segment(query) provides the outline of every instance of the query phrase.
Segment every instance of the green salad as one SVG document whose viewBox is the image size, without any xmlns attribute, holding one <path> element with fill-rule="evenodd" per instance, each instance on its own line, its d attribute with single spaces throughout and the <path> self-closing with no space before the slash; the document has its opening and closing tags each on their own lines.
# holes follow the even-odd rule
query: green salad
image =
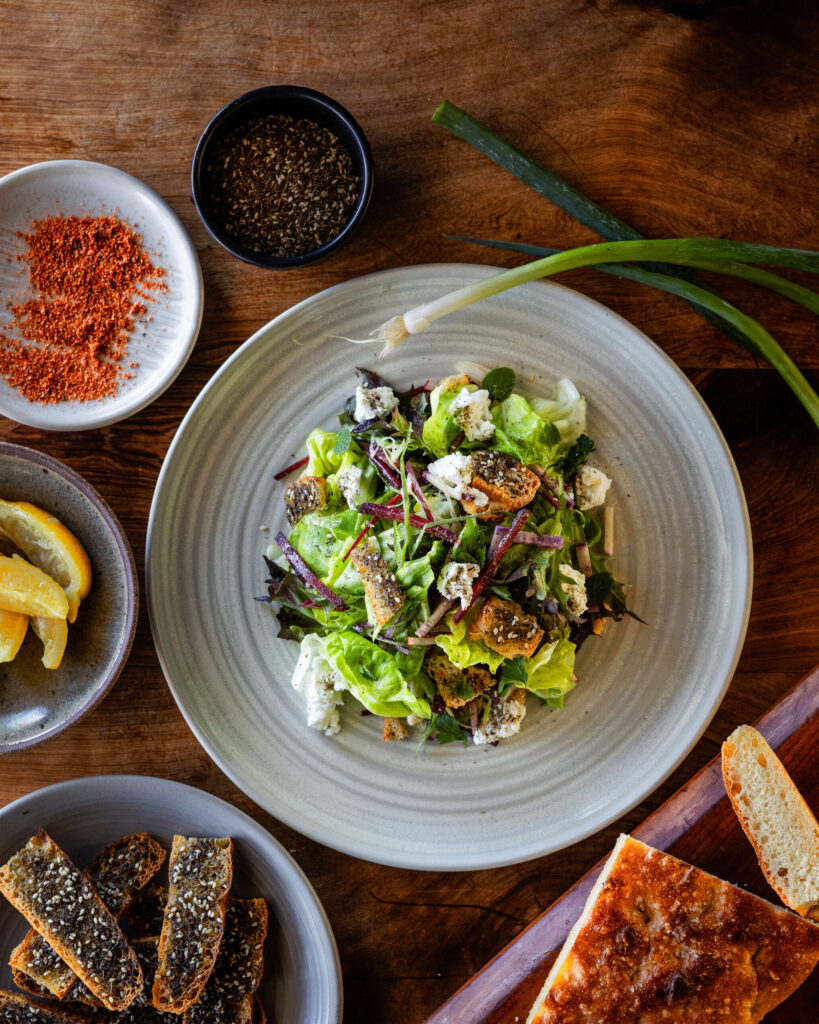
<svg viewBox="0 0 819 1024">
<path fill-rule="evenodd" d="M 340 730 L 339 709 L 348 694 L 369 714 L 383 718 L 383 739 L 404 739 L 414 726 L 419 741 L 495 743 L 520 731 L 528 696 L 558 709 L 576 682 L 575 653 L 587 637 L 627 613 L 623 586 L 607 567 L 614 545 L 614 509 L 605 504 L 611 479 L 587 461 L 595 446 L 585 431 L 586 403 L 571 380 L 559 380 L 550 397 L 527 399 L 515 390 L 515 373 L 505 366 L 488 371 L 475 368 L 401 391 L 374 373 L 360 369 L 361 381 L 341 412 L 337 432 L 314 429 L 306 439 L 307 456 L 275 475 L 277 480 L 303 472 L 283 493 L 290 533 L 279 533 L 266 554 L 268 601 L 278 617 L 280 636 L 301 644 L 292 685 L 304 695 L 308 725 L 332 735 Z"/>
</svg>

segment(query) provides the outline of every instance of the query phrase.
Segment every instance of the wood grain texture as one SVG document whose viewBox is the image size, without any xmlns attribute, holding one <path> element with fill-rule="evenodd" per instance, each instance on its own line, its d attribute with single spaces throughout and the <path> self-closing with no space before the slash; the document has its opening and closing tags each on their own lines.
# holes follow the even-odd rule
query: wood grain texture
<svg viewBox="0 0 819 1024">
<path fill-rule="evenodd" d="M 0 0 L 0 30 L 7 56 L 0 67 L 0 174 L 44 158 L 77 157 L 110 163 L 143 179 L 169 201 L 190 231 L 202 261 L 206 291 L 203 329 L 191 361 L 171 388 L 150 409 L 117 426 L 83 434 L 49 435 L 0 420 L 0 438 L 43 449 L 84 474 L 110 502 L 129 534 L 141 572 L 149 505 L 158 470 L 178 423 L 214 370 L 258 327 L 297 301 L 355 275 L 421 261 L 456 260 L 512 265 L 516 258 L 450 241 L 445 232 L 569 245 L 591 240 L 591 234 L 428 120 L 443 97 L 458 103 L 649 236 L 713 235 L 819 248 L 815 208 L 819 18 L 812 0 L 735 2 L 696 23 L 665 14 L 654 0 L 510 0 L 500 7 L 488 0 L 361 0 L 244 1 L 126 0 L 108 6 L 79 0 Z M 106 701 L 72 729 L 43 746 L 5 758 L 0 766 L 0 804 L 61 778 L 130 770 L 174 778 L 214 792 L 252 814 L 294 853 L 325 904 L 340 947 L 348 1022 L 408 1024 L 424 1019 L 609 850 L 619 830 L 630 830 L 711 758 L 734 725 L 755 719 L 819 661 L 819 576 L 816 430 L 782 384 L 677 301 L 592 272 L 577 272 L 562 279 L 614 308 L 648 333 L 686 370 L 726 433 L 748 497 L 755 542 L 754 596 L 747 645 L 726 698 L 703 738 L 665 785 L 620 821 L 567 851 L 489 873 L 423 874 L 365 864 L 304 839 L 260 811 L 225 778 L 198 746 L 170 697 L 155 655 L 144 610 L 129 665 Z M 238 263 L 212 242 L 198 221 L 189 198 L 189 166 L 198 135 L 216 109 L 248 88 L 293 81 L 328 93 L 350 109 L 369 135 L 377 171 L 372 207 L 353 242 L 334 258 L 303 271 L 269 272 Z M 819 370 L 815 320 L 785 301 L 733 283 L 725 291 L 766 324 L 804 368 Z"/>
</svg>

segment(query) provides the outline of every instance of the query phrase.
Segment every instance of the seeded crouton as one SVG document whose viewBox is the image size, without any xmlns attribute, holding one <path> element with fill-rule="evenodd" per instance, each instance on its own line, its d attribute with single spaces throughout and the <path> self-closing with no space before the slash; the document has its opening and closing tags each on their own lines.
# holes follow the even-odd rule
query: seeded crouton
<svg viewBox="0 0 819 1024">
<path fill-rule="evenodd" d="M 291 526 L 295 525 L 303 516 L 311 512 L 325 508 L 327 503 L 326 492 L 326 479 L 319 477 L 304 476 L 293 482 L 287 487 L 284 497 L 287 517 Z"/>
<path fill-rule="evenodd" d="M 470 382 L 469 377 L 462 372 L 447 376 L 440 381 L 437 386 L 442 389 L 442 393 L 467 386 Z"/>
<path fill-rule="evenodd" d="M 488 715 L 473 733 L 473 744 L 478 745 L 496 743 L 519 732 L 526 712 L 526 689 L 512 686 L 504 697 L 496 697 L 493 701 Z"/>
<path fill-rule="evenodd" d="M 463 706 L 472 698 L 458 695 L 455 690 L 458 684 L 466 684 L 474 695 L 488 691 L 496 681 L 487 669 L 477 666 L 471 666 L 466 669 L 461 669 L 454 665 L 442 650 L 433 647 L 425 658 L 424 668 L 435 682 L 439 693 L 448 707 L 455 708 Z"/>
<path fill-rule="evenodd" d="M 385 624 L 403 607 L 405 599 L 404 593 L 386 562 L 375 552 L 357 548 L 348 556 L 361 576 L 364 583 L 365 592 L 370 603 L 376 621 L 381 625 Z"/>
<path fill-rule="evenodd" d="M 541 484 L 540 478 L 517 460 L 505 453 L 493 451 L 477 451 L 471 455 L 471 467 L 472 473 L 471 488 L 486 496 L 487 502 L 483 505 L 471 495 L 465 494 L 461 502 L 466 511 L 476 513 L 518 510 L 528 504 L 535 496 Z"/>
<path fill-rule="evenodd" d="M 383 727 L 383 741 L 404 740 L 408 735 L 408 730 L 406 725 L 401 719 L 389 717 L 385 717 Z"/>
<path fill-rule="evenodd" d="M 482 641 L 486 646 L 510 659 L 517 656 L 532 657 L 545 633 L 544 629 L 540 628 L 535 617 L 525 613 L 518 603 L 493 596 L 487 600 L 470 626 L 469 633 L 470 639 Z"/>
</svg>

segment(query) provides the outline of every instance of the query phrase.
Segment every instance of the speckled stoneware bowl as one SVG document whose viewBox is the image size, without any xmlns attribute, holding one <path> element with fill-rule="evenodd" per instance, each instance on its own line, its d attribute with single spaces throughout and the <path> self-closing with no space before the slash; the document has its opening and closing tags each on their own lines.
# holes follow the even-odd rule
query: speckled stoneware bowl
<svg viewBox="0 0 819 1024">
<path fill-rule="evenodd" d="M 41 663 L 42 645 L 30 629 L 15 660 L 0 664 L 0 754 L 21 749 L 54 736 L 80 718 L 102 698 L 116 680 L 128 656 L 134 636 L 138 604 L 138 584 L 131 550 L 120 523 L 100 495 L 78 474 L 51 457 L 22 446 L 0 443 L 0 499 L 30 502 L 57 516 L 78 538 L 88 552 L 93 572 L 92 589 L 81 605 L 76 622 L 70 625 L 66 652 L 58 670 L 46 670 Z M 0 536 L 0 551 L 5 545 Z"/>
<path fill-rule="evenodd" d="M 231 836 L 234 843 L 234 873 L 231 893 L 241 898 L 263 897 L 268 905 L 269 925 L 265 951 L 265 969 L 259 992 L 269 1024 L 339 1024 L 342 1013 L 341 975 L 335 942 L 323 908 L 305 876 L 284 848 L 256 822 L 229 804 L 206 792 L 165 779 L 131 775 L 108 775 L 73 780 L 38 790 L 0 810 L 0 860 L 2 864 L 41 827 L 83 868 L 98 851 L 125 835 L 144 830 L 169 850 L 174 834 L 204 836 Z M 7 901 L 0 899 L 0 988 L 12 989 L 11 971 L 6 962 L 12 949 L 24 937 L 29 925 Z M 159 880 L 168 876 L 164 867 Z"/>
</svg>

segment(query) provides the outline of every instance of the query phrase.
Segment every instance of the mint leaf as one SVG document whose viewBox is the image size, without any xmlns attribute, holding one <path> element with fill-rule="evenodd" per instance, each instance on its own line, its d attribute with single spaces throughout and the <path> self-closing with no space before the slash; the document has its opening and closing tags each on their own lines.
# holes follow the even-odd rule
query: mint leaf
<svg viewBox="0 0 819 1024">
<path fill-rule="evenodd" d="M 484 378 L 482 382 L 482 387 L 489 391 L 490 397 L 497 401 L 504 401 L 512 392 L 515 384 L 516 378 L 514 371 L 507 367 L 499 367 L 489 372 Z"/>
<path fill-rule="evenodd" d="M 342 455 L 350 449 L 352 442 L 352 432 L 349 426 L 344 426 L 338 435 L 337 439 L 333 448 L 334 455 Z"/>
</svg>

